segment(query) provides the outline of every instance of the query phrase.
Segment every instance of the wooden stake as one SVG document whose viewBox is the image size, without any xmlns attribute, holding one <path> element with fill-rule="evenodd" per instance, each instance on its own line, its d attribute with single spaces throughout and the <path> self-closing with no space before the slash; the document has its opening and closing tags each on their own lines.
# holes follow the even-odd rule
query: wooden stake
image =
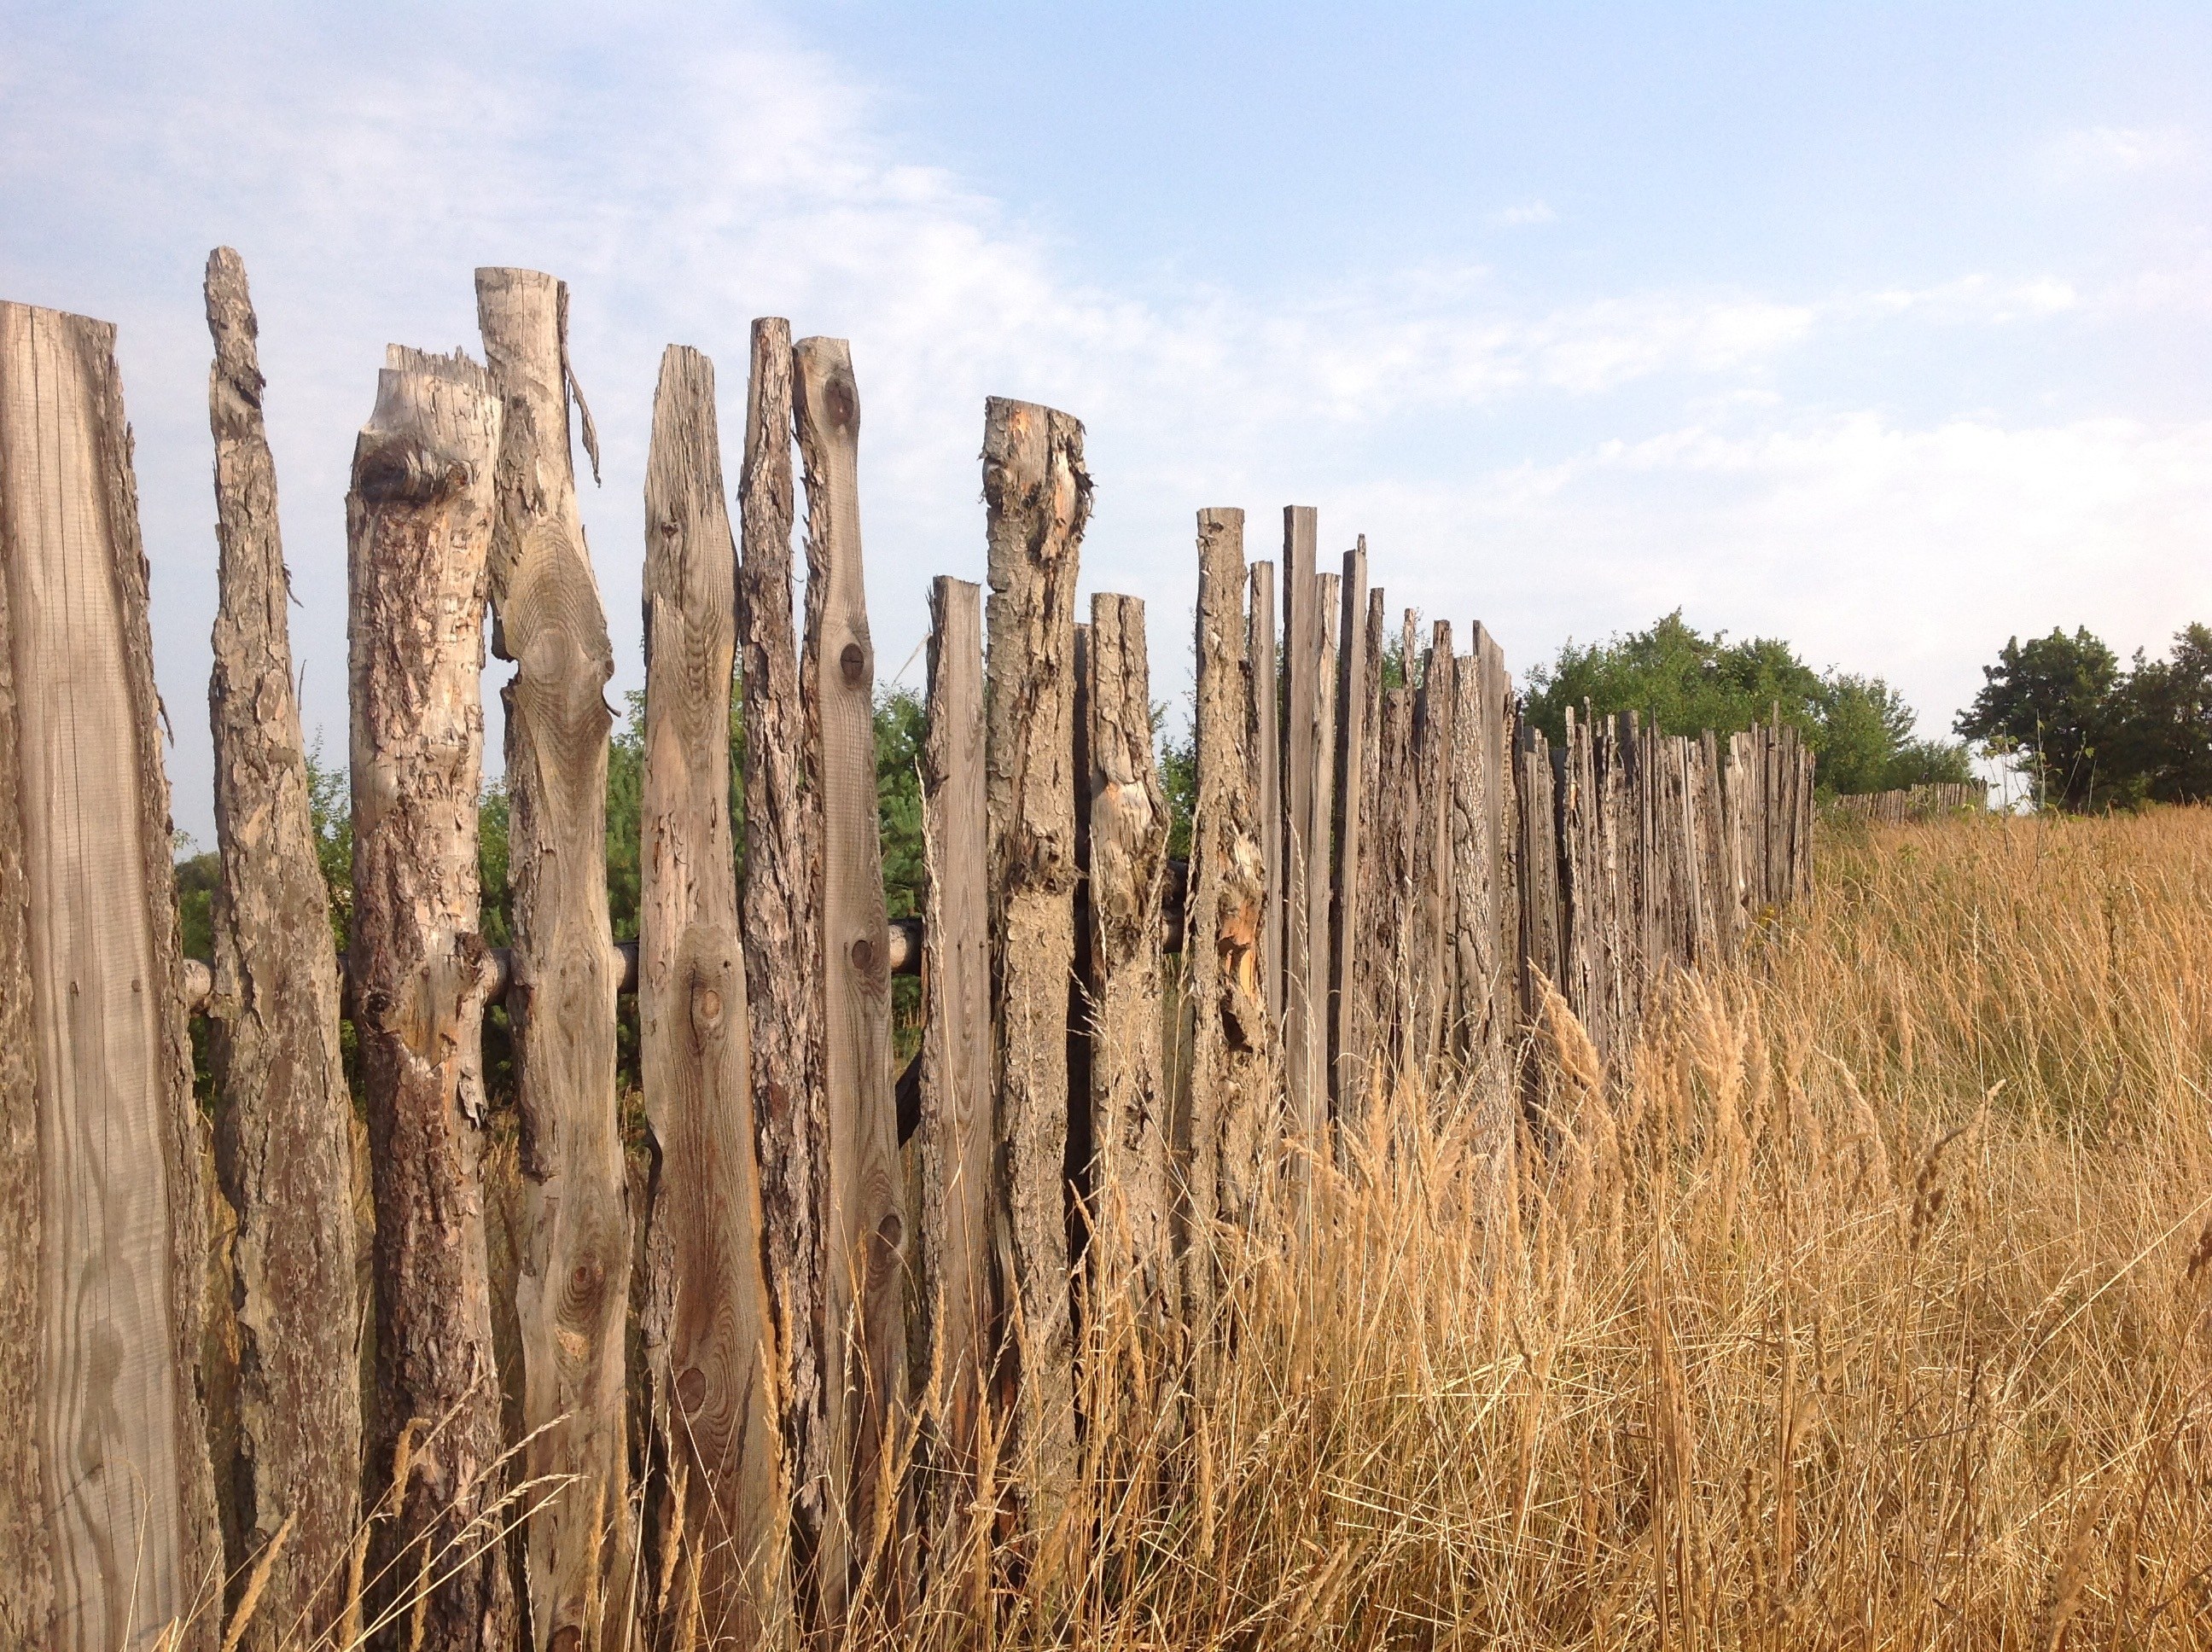
<svg viewBox="0 0 2212 1652">
<path fill-rule="evenodd" d="M 325 890 L 318 860 L 286 613 L 289 590 L 278 527 L 275 471 L 263 421 L 256 323 L 240 255 L 219 247 L 209 258 L 204 294 L 215 353 L 210 393 L 221 562 L 209 699 L 216 764 L 216 819 L 223 872 L 215 902 L 211 1055 L 222 1102 L 216 1141 L 218 1176 L 238 1223 L 232 1248 L 240 1339 L 238 1519 L 247 1553 L 260 1555 L 289 1524 L 289 1539 L 265 1579 L 246 1644 L 271 1647 L 294 1631 L 313 1639 L 341 1613 L 343 1568 L 358 1523 L 362 1425 L 356 1343 L 358 1318 L 351 1172 L 350 1101 L 340 1056 L 338 976 Z"/>
<path fill-rule="evenodd" d="M 488 374 L 459 351 L 449 358 L 391 346 L 374 408 L 357 441 L 348 499 L 355 904 L 348 966 L 368 1105 L 376 1212 L 375 1257 L 378 1409 L 371 1473 L 386 1473 L 403 1430 L 422 1445 L 371 1564 L 398 1586 L 425 1547 L 452 1554 L 452 1570 L 422 1609 L 423 1645 L 438 1652 L 464 1652 L 513 1637 L 515 1606 L 501 1546 L 477 1547 L 495 1527 L 502 1485 L 500 1381 L 492 1342 L 480 1168 L 484 1110 L 480 1032 L 491 960 L 479 932 L 477 801 L 481 785 L 483 628 L 502 410 Z"/>
<path fill-rule="evenodd" d="M 9 1441 L 0 1505 L 0 1558 L 25 1570 L 0 1580 L 0 1625 L 26 1631 L 26 1643 L 87 1649 L 146 1644 L 170 1619 L 190 1615 L 222 1564 L 197 1371 L 205 1285 L 206 1226 L 173 895 L 169 815 L 129 434 L 109 324 L 15 304 L 0 304 L 0 653 L 8 656 L 10 689 L 0 700 L 13 807 L 0 821 L 0 888 L 21 945 L 9 948 L 4 1084 L 8 1231 L 0 1240 L 0 1320 L 11 1333 L 0 1356 L 0 1422 Z M 183 1632 L 185 1647 L 213 1645 L 211 1613 Z"/>
<path fill-rule="evenodd" d="M 1313 926 L 1315 881 L 1327 877 L 1328 847 L 1314 833 L 1318 766 L 1331 755 L 1316 748 L 1319 705 L 1335 685 L 1321 682 L 1322 630 L 1316 583 L 1317 512 L 1311 507 L 1284 507 L 1282 568 L 1284 612 L 1283 852 L 1285 902 L 1283 999 L 1281 1021 L 1286 1130 L 1310 1139 L 1316 1095 L 1325 1094 L 1327 935 L 1326 909 L 1318 937 Z"/>
<path fill-rule="evenodd" d="M 749 1047 L 750 1020 L 730 819 L 730 705 L 735 644 L 735 551 L 723 490 L 712 362 L 697 351 L 671 344 L 662 356 L 646 479 L 645 638 L 647 678 L 645 763 L 641 795 L 638 1003 L 641 1073 L 655 1151 L 647 1257 L 650 1272 L 645 1335 L 656 1417 L 665 1418 L 665 1450 L 684 1497 L 683 1521 L 703 1636 L 714 1643 L 753 1647 L 785 1604 L 778 1512 L 777 1356 L 763 1268 L 763 1218 Z"/>
<path fill-rule="evenodd" d="M 1334 852 L 1330 880 L 1334 903 L 1329 924 L 1328 1117 L 1341 1128 L 1350 1097 L 1357 1093 L 1367 1064 L 1358 1027 L 1354 959 L 1361 917 L 1366 769 L 1375 711 L 1365 616 L 1368 606 L 1366 550 L 1364 534 L 1343 558 L 1335 720 Z"/>
<path fill-rule="evenodd" d="M 1250 599 L 1243 657 L 1248 677 L 1250 792 L 1258 827 L 1265 890 L 1261 909 L 1259 963 L 1261 987 L 1271 1020 L 1279 1026 L 1284 1013 L 1286 878 L 1283 780 L 1283 731 L 1280 719 L 1281 671 L 1278 644 L 1275 565 L 1262 560 L 1249 566 Z"/>
</svg>

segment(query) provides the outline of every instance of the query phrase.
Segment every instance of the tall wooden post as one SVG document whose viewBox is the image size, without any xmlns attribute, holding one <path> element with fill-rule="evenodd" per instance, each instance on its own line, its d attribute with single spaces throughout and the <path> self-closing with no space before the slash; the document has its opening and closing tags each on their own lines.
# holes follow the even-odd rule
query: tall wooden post
<svg viewBox="0 0 2212 1652">
<path fill-rule="evenodd" d="M 1332 1124 L 1343 1125 L 1348 1102 L 1364 1078 L 1365 1058 L 1358 1028 L 1354 960 L 1358 947 L 1365 821 L 1364 778 L 1376 706 L 1370 683 L 1365 614 L 1368 607 L 1366 550 L 1364 534 L 1343 556 L 1335 718 L 1334 849 L 1330 880 L 1333 902 L 1329 926 L 1328 1113 Z"/>
<path fill-rule="evenodd" d="M 625 1175 L 615 1091 L 616 1000 L 623 968 L 611 936 L 604 849 L 612 648 L 577 508 L 571 447 L 566 284 L 538 271 L 485 267 L 475 272 L 478 313 L 489 375 L 504 407 L 488 582 L 495 616 L 494 652 L 517 666 L 503 689 L 514 936 L 507 1005 L 515 1044 L 525 1212 L 516 1302 L 524 1364 L 524 1471 L 528 1479 L 574 1476 L 532 1512 L 526 1542 L 533 1643 L 540 1649 L 618 1637 L 629 1613 L 631 1541 L 625 1415 L 625 1322 L 631 1246 Z"/>
<path fill-rule="evenodd" d="M 920 1161 L 921 1209 L 915 1301 L 925 1355 L 941 1376 L 922 1498 L 922 1532 L 940 1568 L 988 1516 L 972 1509 L 994 1318 L 990 1245 L 993 1146 L 985 737 L 981 590 L 975 585 L 940 576 L 932 586 L 928 677 L 928 728 L 922 763 L 925 832 L 931 872 L 926 910 L 921 1113 L 914 1143 Z"/>
<path fill-rule="evenodd" d="M 1284 1011 L 1286 883 L 1285 839 L 1281 661 L 1278 639 L 1276 565 L 1261 560 L 1250 564 L 1243 665 L 1247 677 L 1249 789 L 1257 821 L 1265 893 L 1261 907 L 1258 964 L 1261 989 L 1271 1019 L 1279 1025 Z"/>
<path fill-rule="evenodd" d="M 1074 952 L 1075 837 L 1073 612 L 1080 545 L 1091 501 L 1080 422 L 1063 413 L 1028 403 L 992 398 L 987 404 L 983 465 L 988 544 L 988 829 L 999 1174 L 998 1248 L 1012 1370 L 1018 1390 L 1006 1448 L 1031 1529 L 1048 1529 L 1075 1458 L 1073 1360 L 1065 1183 L 1068 1099 L 1066 1020 Z"/>
<path fill-rule="evenodd" d="M 1280 1018 L 1286 1129 L 1308 1136 L 1316 1115 L 1314 1096 L 1325 1086 L 1326 917 L 1318 938 L 1312 928 L 1316 867 L 1325 878 L 1328 849 L 1314 832 L 1319 767 L 1330 756 L 1316 749 L 1321 699 L 1322 627 L 1316 581 L 1316 512 L 1310 507 L 1285 507 L 1283 513 L 1282 593 L 1284 611 L 1283 853 L 1285 902 L 1283 996 Z"/>
<path fill-rule="evenodd" d="M 425 1647 L 461 1652 L 512 1639 L 515 1607 L 501 1543 L 501 1400 L 489 1308 L 480 1163 L 484 1110 L 480 1032 L 492 964 L 479 932 L 477 801 L 481 785 L 483 623 L 502 410 L 488 374 L 460 352 L 446 358 L 393 345 L 379 381 L 376 406 L 357 441 L 348 499 L 354 911 L 349 953 L 354 1014 L 367 1093 L 376 1212 L 377 1431 L 369 1453 L 373 1474 L 390 1473 L 399 1442 L 404 1482 L 375 1563 L 395 1590 L 422 1576 L 434 1584 L 423 1617 Z"/>
<path fill-rule="evenodd" d="M 248 1544 L 233 1570 L 289 1529 L 248 1630 L 269 1648 L 295 1627 L 310 1638 L 331 1627 L 343 1606 L 344 1567 L 357 1527 L 362 1424 L 355 1344 L 358 1318 L 351 1177 L 350 1099 L 341 1063 L 338 979 L 325 890 L 316 851 L 287 616 L 289 586 L 278 528 L 275 471 L 263 421 L 255 318 L 239 254 L 219 247 L 209 258 L 204 295 L 216 353 L 210 392 L 221 561 L 209 699 L 216 762 L 216 819 L 223 872 L 215 905 L 211 1053 L 222 1102 L 216 1133 L 217 1172 L 238 1224 L 232 1249 L 240 1339 L 238 1516 Z"/>
<path fill-rule="evenodd" d="M 824 1266 L 824 1366 L 831 1379 L 830 1461 L 836 1507 L 849 1532 L 848 1569 L 888 1559 L 897 1503 L 886 1478 L 894 1423 L 902 1409 L 905 1350 L 902 1294 L 905 1233 L 890 1041 L 890 955 L 877 800 L 873 719 L 874 661 L 866 612 L 857 484 L 860 403 L 847 342 L 837 338 L 804 338 L 793 347 L 793 403 L 807 497 L 806 625 L 801 678 L 821 795 L 820 914 L 823 1019 L 822 1091 L 826 1110 L 830 1176 Z M 817 1580 L 826 1605 L 841 1600 L 833 1542 L 825 1537 Z"/>
<path fill-rule="evenodd" d="M 793 620 L 792 533 L 794 514 L 791 340 L 787 321 L 769 317 L 752 322 L 744 452 L 739 489 L 742 539 L 737 612 L 744 744 L 742 918 L 750 1032 L 751 1081 L 763 1192 L 764 1266 L 779 1359 L 786 1481 L 789 1490 L 797 1582 L 817 1624 L 816 1579 L 835 1577 L 834 1601 L 843 1601 L 843 1550 L 817 1565 L 817 1550 L 831 1540 L 830 1381 L 825 1356 L 825 1220 L 829 1195 L 828 1124 L 821 1101 L 823 979 L 817 870 L 821 843 L 821 792 L 807 777 L 808 738 Z"/>
<path fill-rule="evenodd" d="M 1329 1085 L 1334 792 L 1338 674 L 1338 620 L 1340 576 L 1332 573 L 1314 575 L 1307 600 L 1313 610 L 1313 654 L 1306 680 L 1310 700 L 1297 711 L 1308 722 L 1310 763 L 1304 818 L 1297 832 L 1306 849 L 1302 867 L 1304 1011 L 1302 1083 L 1288 1091 L 1292 1111 L 1286 1127 L 1302 1140 L 1304 1151 L 1291 1163 L 1295 1181 L 1302 1187 L 1308 1180 L 1311 1160 L 1305 1155 L 1328 1151 Z"/>
<path fill-rule="evenodd" d="M 735 642 L 734 547 L 723 492 L 712 362 L 696 351 L 671 344 L 662 356 L 645 490 L 646 750 L 641 801 L 638 999 L 641 1074 L 654 1147 L 645 1338 L 655 1416 L 666 1418 L 665 1451 L 682 1489 L 688 1563 L 696 1576 L 700 1633 L 711 1643 L 754 1646 L 785 1598 L 779 1546 L 776 1347 L 768 1309 L 750 1055 L 750 1021 L 730 820 L 730 700 Z"/>
<path fill-rule="evenodd" d="M 1410 981 L 1414 1032 L 1409 1060 L 1419 1064 L 1435 1059 L 1446 1049 L 1449 1008 L 1455 998 L 1454 971 L 1456 960 L 1449 941 L 1455 911 L 1451 837 L 1452 768 L 1456 701 L 1452 635 L 1449 622 L 1435 622 L 1415 710 L 1416 756 L 1413 766 L 1417 811 L 1413 899 L 1414 934 Z"/>
<path fill-rule="evenodd" d="M 0 1630 L 25 1644 L 90 1649 L 148 1646 L 166 1623 L 191 1615 L 222 1564 L 197 1372 L 207 1237 L 172 889 L 169 810 L 128 429 L 109 324 L 8 302 L 0 306 L 0 1423 L 8 1443 L 0 1475 Z M 212 1623 L 205 1613 L 184 1632 L 186 1648 L 212 1646 Z"/>
<path fill-rule="evenodd" d="M 1165 886 L 1169 817 L 1153 753 L 1144 604 L 1136 598 L 1101 593 L 1093 597 L 1089 643 L 1090 875 L 1094 992 L 1092 1072 L 1094 1277 L 1105 1292 L 1127 1288 L 1163 1320 L 1176 1293 L 1169 1238 L 1170 1146 L 1162 1032 L 1162 907 Z"/>
</svg>

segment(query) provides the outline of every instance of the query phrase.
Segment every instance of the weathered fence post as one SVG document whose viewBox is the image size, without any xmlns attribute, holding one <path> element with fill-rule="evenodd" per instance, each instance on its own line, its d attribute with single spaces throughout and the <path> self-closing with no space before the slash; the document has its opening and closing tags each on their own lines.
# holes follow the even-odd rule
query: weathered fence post
<svg viewBox="0 0 2212 1652">
<path fill-rule="evenodd" d="M 1364 1074 L 1366 1060 L 1359 1042 L 1355 959 L 1360 923 L 1366 800 L 1364 782 L 1376 709 L 1364 616 L 1368 606 L 1366 548 L 1363 534 L 1353 549 L 1344 553 L 1342 568 L 1334 762 L 1334 817 L 1329 946 L 1328 1108 L 1330 1121 L 1340 1132 Z"/>
<path fill-rule="evenodd" d="M 0 1629 L 27 1644 L 92 1649 L 148 1646 L 170 1621 L 198 1615 L 172 1646 L 212 1646 L 214 1587 L 222 1560 L 198 1382 L 207 1230 L 173 897 L 169 815 L 129 434 L 109 324 L 8 302 L 0 307 L 0 642 L 9 677 L 0 684 L 0 1417 L 9 1467 L 0 1472 Z"/>
<path fill-rule="evenodd" d="M 1284 1015 L 1286 912 L 1286 896 L 1281 661 L 1277 628 L 1276 565 L 1263 560 L 1251 563 L 1243 665 L 1247 677 L 1249 790 L 1258 826 L 1265 892 L 1261 908 L 1258 961 L 1261 992 L 1272 1021 L 1279 1027 Z"/>
<path fill-rule="evenodd" d="M 619 1637 L 632 1606 L 623 1329 L 632 1246 L 616 1094 L 616 999 L 623 968 L 611 937 L 604 846 L 612 647 L 578 514 L 572 464 L 566 284 L 538 271 L 485 267 L 475 272 L 478 313 L 489 374 L 504 407 L 488 584 L 495 617 L 493 652 L 517 666 L 503 689 L 514 936 L 507 1003 L 514 1042 L 525 1203 L 516 1293 L 524 1367 L 525 1474 L 575 1477 L 533 1508 L 526 1540 L 533 1644 L 542 1649 Z"/>
<path fill-rule="evenodd" d="M 1392 915 L 1395 904 L 1389 880 L 1396 827 L 1387 813 L 1382 783 L 1390 745 L 1384 682 L 1387 596 L 1379 586 L 1368 592 L 1362 643 L 1364 680 L 1361 687 L 1363 752 L 1357 783 L 1360 814 L 1357 926 L 1347 948 L 1346 977 L 1352 999 L 1346 1018 L 1350 1048 L 1337 1114 L 1339 1163 L 1348 1163 L 1355 1130 L 1362 1129 L 1384 1058 L 1388 1024 L 1385 1005 L 1391 975 Z"/>
<path fill-rule="evenodd" d="M 1136 598 L 1101 593 L 1093 596 L 1089 643 L 1090 875 L 1094 997 L 1091 1087 L 1094 1236 L 1092 1275 L 1106 1294 L 1127 1287 L 1162 1324 L 1175 1299 L 1174 1263 L 1169 1241 L 1170 1145 L 1162 1031 L 1162 906 L 1165 884 L 1169 818 L 1154 761 L 1144 604 Z"/>
<path fill-rule="evenodd" d="M 1334 756 L 1317 746 L 1323 700 L 1334 701 L 1334 672 L 1322 683 L 1322 624 L 1316 574 L 1317 513 L 1311 507 L 1285 507 L 1283 514 L 1282 594 L 1284 615 L 1282 811 L 1285 919 L 1281 1029 L 1285 1114 L 1278 1131 L 1314 1141 L 1317 1096 L 1326 1094 L 1327 911 L 1325 895 L 1329 847 L 1314 835 L 1321 766 Z M 1314 928 L 1316 886 L 1323 891 L 1320 934 Z M 1293 1180 L 1304 1180 L 1294 1165 Z"/>
<path fill-rule="evenodd" d="M 920 1503 L 921 1530 L 935 1570 L 942 1570 L 971 1534 L 989 1529 L 989 1512 L 974 1509 L 994 1316 L 990 1253 L 993 1167 L 988 904 L 981 590 L 973 584 L 939 576 L 932 585 L 927 742 L 922 760 L 925 835 L 930 873 L 925 914 L 921 1111 L 915 1139 L 921 1187 L 915 1299 L 923 1356 L 940 1375 Z"/>
<path fill-rule="evenodd" d="M 830 1470 L 837 1497 L 831 1520 L 847 1522 L 848 1569 L 889 1564 L 897 1509 L 888 1453 L 904 1400 L 903 1265 L 905 1235 L 890 1040 L 889 942 L 877 801 L 873 717 L 874 661 L 866 613 L 857 483 L 860 400 L 846 341 L 819 337 L 799 340 L 793 348 L 793 403 L 807 497 L 806 626 L 801 679 L 821 795 L 820 895 L 823 1020 L 822 1092 L 826 1107 L 830 1171 L 824 1254 L 826 1369 L 831 1379 Z M 843 1581 L 828 1570 L 836 1546 L 825 1541 L 819 1585 L 827 1605 L 841 1600 Z"/>
<path fill-rule="evenodd" d="M 1194 738 L 1197 770 L 1183 955 L 1193 1026 L 1184 1302 L 1194 1334 L 1203 1338 L 1215 1297 L 1215 1230 L 1220 1224 L 1249 1225 L 1259 1209 L 1261 1111 L 1268 1104 L 1274 1030 L 1263 995 L 1260 954 L 1267 885 L 1246 741 L 1252 684 L 1245 668 L 1243 513 L 1235 508 L 1199 512 Z"/>
<path fill-rule="evenodd" d="M 783 1604 L 774 1337 L 768 1313 L 750 1054 L 749 997 L 738 920 L 729 797 L 731 689 L 735 642 L 734 546 L 724 499 L 712 363 L 699 352 L 671 344 L 662 358 L 645 489 L 644 631 L 647 673 L 645 762 L 641 795 L 638 990 L 641 1078 L 654 1142 L 646 1341 L 654 1417 L 664 1419 L 672 1495 L 681 1494 L 688 1568 L 697 1581 L 698 1631 L 709 1643 L 752 1647 Z"/>
<path fill-rule="evenodd" d="M 501 1541 L 501 1400 L 489 1297 L 480 1163 L 484 1111 L 480 1031 L 491 963 L 479 932 L 477 801 L 481 781 L 483 621 L 502 410 L 487 374 L 460 351 L 447 358 L 393 345 L 379 380 L 376 406 L 357 441 L 348 499 L 354 908 L 349 969 L 369 1116 L 374 1193 L 378 1412 L 371 1473 L 399 1472 L 397 1516 L 379 1546 L 387 1597 L 429 1583 L 423 1644 L 441 1652 L 466 1652 L 512 1639 L 514 1606 Z"/>
<path fill-rule="evenodd" d="M 1557 793 L 1558 764 L 1541 730 L 1524 721 L 1520 726 L 1516 752 L 1519 912 L 1518 967 L 1516 982 L 1522 1023 L 1534 1029 L 1543 1010 L 1545 985 L 1563 992 L 1559 853 L 1562 832 Z"/>
<path fill-rule="evenodd" d="M 1068 1108 L 1066 1014 L 1074 952 L 1073 609 L 1080 544 L 1091 504 L 1081 424 L 1068 415 L 1033 404 L 994 398 L 988 402 L 982 471 L 988 515 L 988 827 L 999 1175 L 997 1248 L 1017 1399 L 1007 1436 L 1009 1461 L 1031 1531 L 1048 1530 L 1057 1516 L 1057 1495 L 1075 1461 L 1073 1369 L 1065 1164 Z"/>
<path fill-rule="evenodd" d="M 1412 890 L 1413 923 L 1409 982 L 1413 1019 L 1407 1061 L 1418 1066 L 1434 1060 L 1446 1049 L 1450 1008 L 1455 996 L 1450 932 L 1456 914 L 1453 895 L 1452 775 L 1456 694 L 1451 628 L 1449 621 L 1435 621 L 1415 708 L 1416 756 L 1412 774 L 1418 815 Z"/>
<path fill-rule="evenodd" d="M 845 1570 L 840 1527 L 831 1522 L 830 1408 L 834 1389 L 824 1337 L 826 1215 L 830 1186 L 827 1117 L 821 1103 L 823 981 L 817 872 L 821 840 L 820 791 L 808 781 L 806 721 L 793 624 L 791 538 L 794 515 L 791 343 L 787 321 L 764 317 L 752 323 L 745 442 L 739 489 L 742 538 L 738 612 L 744 762 L 742 922 L 748 990 L 753 1108 L 762 1182 L 764 1266 L 775 1331 L 787 1482 L 791 1503 L 795 1580 L 817 1626 L 822 1594 L 842 1610 Z"/>
<path fill-rule="evenodd" d="M 279 534 L 276 477 L 263 420 L 255 319 L 240 256 L 220 247 L 208 259 L 204 297 L 216 355 L 209 387 L 221 560 L 209 698 L 215 755 L 215 810 L 222 871 L 215 903 L 211 1056 L 221 1100 L 216 1133 L 217 1174 L 238 1221 L 232 1254 L 240 1350 L 238 1511 L 249 1552 L 232 1558 L 234 1572 L 290 1526 L 248 1631 L 257 1646 L 329 1630 L 343 1608 L 345 1565 L 357 1524 L 362 1461 L 349 1098 L 340 1059 L 339 987 L 326 894 L 317 856 L 287 616 L 289 586 Z"/>
</svg>

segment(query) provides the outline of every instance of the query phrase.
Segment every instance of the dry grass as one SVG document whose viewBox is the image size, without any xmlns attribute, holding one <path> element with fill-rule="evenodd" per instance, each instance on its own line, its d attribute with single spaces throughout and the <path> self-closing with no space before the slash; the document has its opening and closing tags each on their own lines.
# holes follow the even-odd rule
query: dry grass
<svg viewBox="0 0 2212 1652">
<path fill-rule="evenodd" d="M 1320 1169 L 1313 1220 L 1293 1242 L 1238 1252 L 1221 1315 L 1187 1346 L 1164 1345 L 1124 1304 L 1105 1303 L 1087 1331 L 1085 1471 L 1059 1527 L 1018 1555 L 951 1554 L 908 1597 L 896 1629 L 865 1613 L 852 1643 L 905 1646 L 2187 1647 L 2212 1643 L 2212 1443 L 2205 1429 L 2212 1372 L 2212 812 L 2106 822 L 1968 822 L 1840 834 L 1826 847 L 1814 902 L 1771 925 L 1736 972 L 1673 985 L 1621 1073 L 1600 1077 L 1570 1018 L 1547 1033 L 1545 1103 L 1499 1193 L 1464 1092 L 1406 1088 L 1381 1104 L 1351 1173 Z"/>
</svg>

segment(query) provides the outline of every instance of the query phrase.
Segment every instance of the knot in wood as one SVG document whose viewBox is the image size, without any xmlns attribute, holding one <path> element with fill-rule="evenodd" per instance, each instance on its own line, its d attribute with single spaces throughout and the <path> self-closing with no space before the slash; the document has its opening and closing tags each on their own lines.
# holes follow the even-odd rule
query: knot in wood
<svg viewBox="0 0 2212 1652">
<path fill-rule="evenodd" d="M 848 642 L 841 651 L 839 660 L 841 672 L 847 684 L 857 686 L 862 682 L 866 671 L 866 653 L 858 642 Z"/>
<path fill-rule="evenodd" d="M 854 968 L 863 975 L 872 973 L 876 959 L 875 950 L 871 938 L 864 936 L 854 941 L 848 951 Z"/>
</svg>

